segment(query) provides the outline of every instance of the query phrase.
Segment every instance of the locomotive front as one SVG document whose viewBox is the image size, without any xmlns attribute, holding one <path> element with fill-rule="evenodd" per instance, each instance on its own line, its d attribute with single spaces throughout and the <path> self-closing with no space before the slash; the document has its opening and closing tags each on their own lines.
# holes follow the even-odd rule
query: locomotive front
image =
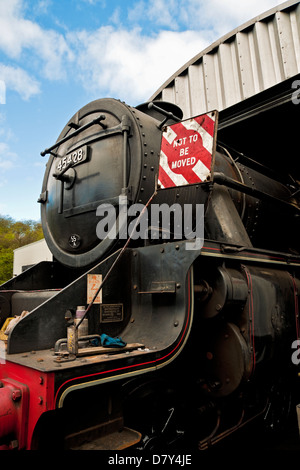
<svg viewBox="0 0 300 470">
<path fill-rule="evenodd" d="M 152 117 L 145 106 L 140 108 L 146 109 L 147 113 L 130 107 L 119 101 L 112 99 L 102 99 L 93 102 L 79 110 L 70 120 L 61 133 L 56 144 L 41 154 L 51 153 L 47 166 L 40 198 L 42 222 L 45 238 L 54 257 L 64 264 L 73 267 L 81 267 L 88 266 L 110 252 L 117 240 L 113 237 L 99 237 L 96 229 L 102 215 L 96 216 L 97 209 L 100 205 L 104 212 L 106 206 L 116 208 L 117 239 L 120 231 L 118 220 L 119 196 L 126 196 L 129 204 L 146 204 L 155 188 L 155 180 L 157 173 L 161 139 L 161 131 L 157 114 Z M 176 106 L 168 105 L 168 111 L 181 112 Z M 161 114 L 160 121 L 165 117 Z"/>
</svg>

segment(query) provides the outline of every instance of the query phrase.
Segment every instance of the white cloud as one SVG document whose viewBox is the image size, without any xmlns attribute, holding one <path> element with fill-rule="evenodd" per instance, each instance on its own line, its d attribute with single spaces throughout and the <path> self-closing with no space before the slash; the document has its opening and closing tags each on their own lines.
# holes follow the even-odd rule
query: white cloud
<svg viewBox="0 0 300 470">
<path fill-rule="evenodd" d="M 35 13 L 38 14 L 44 14 L 48 13 L 50 7 L 52 3 L 52 0 L 39 0 L 37 4 L 34 9 Z"/>
<path fill-rule="evenodd" d="M 227 0 L 225 2 L 221 0 L 210 0 L 208 10 L 210 10 L 212 17 L 217 11 L 217 18 L 221 19 L 225 17 L 239 23 L 247 21 L 282 3 L 282 0 L 253 0 L 249 1 Z"/>
<path fill-rule="evenodd" d="M 52 30 L 44 30 L 36 23 L 24 18 L 23 4 L 22 0 L 0 0 L 0 49 L 10 58 L 16 60 L 22 60 L 22 54 L 29 50 L 40 61 L 44 64 L 42 71 L 45 77 L 49 79 L 60 79 L 65 77 L 65 73 L 64 60 L 71 61 L 73 57 L 73 53 L 62 35 Z"/>
<path fill-rule="evenodd" d="M 181 3 L 181 18 L 185 18 L 185 23 L 191 24 L 193 28 L 201 28 L 205 25 L 209 25 L 220 36 L 230 32 L 233 29 L 237 27 L 281 3 L 281 1 L 273 0 L 250 0 L 245 1 L 233 0 L 210 0 L 209 2 L 202 0 L 187 0 Z"/>
<path fill-rule="evenodd" d="M 242 1 L 238 0 L 177 0 L 139 0 L 131 6 L 128 16 L 129 22 L 138 23 L 146 19 L 158 26 L 167 27 L 172 30 L 176 30 L 180 27 L 201 32 L 202 29 L 209 29 L 214 30 L 216 34 L 221 35 L 228 33 L 232 29 L 273 7 L 281 3 L 281 0 L 246 0 Z"/>
<path fill-rule="evenodd" d="M 40 92 L 42 78 L 50 80 L 63 79 L 67 77 L 80 80 L 84 87 L 98 94 L 106 93 L 131 102 L 135 102 L 146 99 L 151 95 L 174 73 L 189 60 L 214 41 L 235 27 L 281 2 L 273 0 L 209 0 L 139 0 L 132 3 L 128 12 L 127 27 L 120 26 L 124 7 L 120 2 L 110 19 L 111 23 L 119 26 L 104 26 L 94 31 L 85 30 L 63 34 L 56 31 L 43 29 L 38 23 L 25 18 L 26 8 L 31 6 L 23 0 L 0 0 L 0 49 L 19 66 L 12 67 L 0 65 L 0 79 L 5 80 L 7 88 L 16 90 L 25 100 Z M 102 8 L 105 4 L 104 0 L 81 0 L 92 5 L 97 4 Z M 49 8 L 49 0 L 40 0 L 38 4 L 39 8 Z M 26 64 L 27 54 L 31 63 Z M 77 74 L 71 76 L 75 69 Z"/>
<path fill-rule="evenodd" d="M 7 142 L 13 141 L 15 139 L 15 135 L 12 129 L 1 126 L 0 129 L 0 136 L 2 140 L 2 138 Z M 3 114 L 0 114 L 0 124 L 4 123 L 6 118 L 5 117 Z"/>
<path fill-rule="evenodd" d="M 180 18 L 179 12 L 181 8 L 181 2 L 173 0 L 142 0 L 137 2 L 132 6 L 130 8 L 128 12 L 128 19 L 130 22 L 137 23 L 146 19 L 149 23 L 157 25 L 157 26 L 166 27 L 172 30 L 178 30 L 178 21 Z"/>
<path fill-rule="evenodd" d="M 6 85 L 4 80 L 2 79 L 0 79 L 0 104 L 5 104 L 6 102 Z"/>
<path fill-rule="evenodd" d="M 146 99 L 185 62 L 207 45 L 204 39 L 197 33 L 190 31 L 179 32 L 163 31 L 154 37 L 143 36 L 139 28 L 131 31 L 116 29 L 110 26 L 100 28 L 94 34 L 84 31 L 72 35 L 72 42 L 81 46 L 77 57 L 78 67 L 81 72 L 81 79 L 84 86 L 95 91 L 106 89 L 113 96 L 129 101 Z"/>
<path fill-rule="evenodd" d="M 10 151 L 9 147 L 6 143 L 0 142 L 0 170 L 8 170 L 12 168 L 17 158 L 17 156 L 14 152 Z"/>
<path fill-rule="evenodd" d="M 104 0 L 81 0 L 82 2 L 87 3 L 91 5 L 97 5 L 95 4 L 99 3 L 104 7 L 106 5 L 106 1 Z"/>
<path fill-rule="evenodd" d="M 134 3 L 128 12 L 128 19 L 133 27 L 127 29 L 119 23 L 119 27 L 106 26 L 99 28 L 96 32 L 84 31 L 69 35 L 69 40 L 78 51 L 77 58 L 78 68 L 83 85 L 94 92 L 108 91 L 110 95 L 132 102 L 146 99 L 152 94 L 174 73 L 189 60 L 224 34 L 255 16 L 275 6 L 281 1 L 271 0 L 254 0 L 241 2 L 240 0 L 213 0 L 209 2 L 202 0 L 142 0 Z M 158 28 L 158 32 L 147 32 L 143 27 L 147 21 Z M 115 9 L 115 19 L 120 19 L 120 11 Z M 179 27 L 185 29 L 184 31 L 178 31 Z"/>
<path fill-rule="evenodd" d="M 0 158 L 0 170 L 7 170 L 12 168 L 13 167 L 13 163 L 10 161 L 8 161 L 2 158 Z"/>
<path fill-rule="evenodd" d="M 33 78 L 24 70 L 18 67 L 13 67 L 4 65 L 0 63 L 0 75 L 1 79 L 5 82 L 6 87 L 19 93 L 22 98 L 26 100 L 39 93 L 40 93 L 40 85 L 37 80 Z"/>
</svg>

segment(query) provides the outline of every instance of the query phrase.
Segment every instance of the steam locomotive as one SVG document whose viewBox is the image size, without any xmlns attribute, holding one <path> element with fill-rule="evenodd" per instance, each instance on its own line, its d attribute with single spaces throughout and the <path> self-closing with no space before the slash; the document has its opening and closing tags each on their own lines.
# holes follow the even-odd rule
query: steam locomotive
<svg viewBox="0 0 300 470">
<path fill-rule="evenodd" d="M 261 419 L 267 429 L 275 431 L 283 425 L 290 410 L 295 413 L 292 394 L 297 384 L 297 364 L 291 360 L 293 342 L 299 339 L 300 332 L 298 299 L 300 286 L 299 223 L 300 208 L 298 183 L 289 175 L 278 178 L 257 162 L 237 155 L 217 141 L 218 115 L 216 111 L 184 121 L 181 109 L 173 104 L 159 101 L 131 107 L 115 99 L 99 99 L 83 107 L 69 121 L 54 144 L 41 154 L 49 156 L 39 201 L 45 239 L 53 255 L 53 262 L 40 262 L 1 286 L 0 449 L 116 449 L 155 450 L 190 445 L 202 450 L 213 447 L 255 420 Z M 171 210 L 163 218 L 163 208 Z"/>
</svg>

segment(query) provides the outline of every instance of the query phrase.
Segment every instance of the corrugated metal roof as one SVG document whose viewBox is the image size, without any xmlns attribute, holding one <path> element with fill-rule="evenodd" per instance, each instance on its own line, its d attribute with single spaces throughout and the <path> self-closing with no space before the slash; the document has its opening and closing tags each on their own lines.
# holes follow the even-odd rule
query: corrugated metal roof
<svg viewBox="0 0 300 470">
<path fill-rule="evenodd" d="M 185 118 L 197 115 L 215 109 L 220 111 L 300 73 L 300 2 L 290 0 L 249 21 L 214 43 L 196 56 L 175 73 L 149 100 L 155 99 L 172 102 L 181 107 Z"/>
</svg>

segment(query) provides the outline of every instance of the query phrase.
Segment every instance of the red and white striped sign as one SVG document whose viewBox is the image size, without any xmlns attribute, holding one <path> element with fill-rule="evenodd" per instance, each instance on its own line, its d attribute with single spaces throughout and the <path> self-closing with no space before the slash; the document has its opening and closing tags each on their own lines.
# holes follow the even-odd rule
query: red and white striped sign
<svg viewBox="0 0 300 470">
<path fill-rule="evenodd" d="M 214 148 L 217 111 L 205 114 L 168 126 L 162 136 L 158 178 L 158 184 L 161 189 L 170 188 L 176 186 L 180 186 L 205 182 L 211 174 L 211 167 Z"/>
</svg>

